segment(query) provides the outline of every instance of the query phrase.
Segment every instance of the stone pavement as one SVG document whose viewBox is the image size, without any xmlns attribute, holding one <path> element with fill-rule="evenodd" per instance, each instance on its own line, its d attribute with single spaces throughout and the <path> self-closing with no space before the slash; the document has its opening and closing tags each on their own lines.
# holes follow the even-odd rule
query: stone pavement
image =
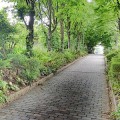
<svg viewBox="0 0 120 120">
<path fill-rule="evenodd" d="M 40 86 L 36 87 L 35 89 L 23 96 L 18 100 L 17 100 L 8 106 L 0 110 L 0 120 L 109 120 L 109 116 L 108 114 L 110 109 L 109 106 L 109 99 L 108 95 L 107 84 L 105 78 L 105 71 L 104 73 L 105 68 L 104 57 L 101 55 L 88 55 L 88 56 L 80 60 L 71 66 L 55 76 L 45 83 L 42 87 Z"/>
</svg>

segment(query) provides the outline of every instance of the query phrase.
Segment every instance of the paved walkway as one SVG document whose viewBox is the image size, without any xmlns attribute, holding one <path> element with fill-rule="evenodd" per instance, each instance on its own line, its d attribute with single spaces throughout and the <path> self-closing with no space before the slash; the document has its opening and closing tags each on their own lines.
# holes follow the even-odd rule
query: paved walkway
<svg viewBox="0 0 120 120">
<path fill-rule="evenodd" d="M 14 102 L 9 106 L 5 108 L 0 110 L 0 120 L 109 120 L 108 116 L 109 108 L 109 102 L 108 95 L 107 86 L 104 73 L 105 66 L 104 63 L 104 57 L 100 55 L 90 55 L 80 60 L 62 72 L 52 78 L 41 87 L 39 86 L 18 100 Z"/>
</svg>

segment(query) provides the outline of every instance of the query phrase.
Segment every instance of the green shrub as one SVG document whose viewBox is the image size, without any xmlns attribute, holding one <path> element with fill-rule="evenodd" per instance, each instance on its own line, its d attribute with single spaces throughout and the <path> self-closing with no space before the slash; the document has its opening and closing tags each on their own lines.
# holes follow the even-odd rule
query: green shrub
<svg viewBox="0 0 120 120">
<path fill-rule="evenodd" d="M 6 92 L 7 90 L 7 82 L 6 82 L 2 80 L 0 80 L 0 90 L 3 90 L 1 91 Z"/>
<path fill-rule="evenodd" d="M 80 51 L 79 56 L 83 56 L 88 54 L 87 51 L 83 50 L 84 51 Z"/>
<path fill-rule="evenodd" d="M 64 51 L 64 53 L 56 52 L 54 51 L 50 52 L 42 51 L 34 50 L 34 57 L 38 59 L 39 59 L 40 65 L 40 71 L 41 75 L 46 75 L 56 71 L 57 69 L 72 61 L 77 58 L 81 55 L 83 55 L 87 53 L 84 51 L 80 52 L 76 52 L 68 50 Z"/>
<path fill-rule="evenodd" d="M 40 74 L 40 70 L 39 72 L 40 68 L 40 63 L 38 59 L 34 58 L 29 58 L 31 59 L 28 59 L 23 67 L 24 67 L 21 73 L 21 75 L 22 77 L 30 82 L 31 82 L 36 79 L 37 79 L 37 78 Z"/>
<path fill-rule="evenodd" d="M 9 60 L 10 58 L 12 66 L 14 69 L 15 67 L 18 68 L 22 69 L 26 63 L 28 59 L 25 55 L 21 54 L 9 54 L 8 57 Z"/>
<path fill-rule="evenodd" d="M 109 74 L 111 78 L 111 79 L 115 79 L 120 80 L 120 57 L 118 56 L 114 56 L 116 57 L 113 57 L 110 63 L 110 66 L 109 69 L 110 67 Z"/>
<path fill-rule="evenodd" d="M 65 51 L 64 53 L 64 57 L 65 57 L 67 63 L 68 63 L 75 59 L 75 54 L 73 54 L 73 53 L 69 51 Z"/>
<path fill-rule="evenodd" d="M 110 64 L 112 65 L 111 66 L 112 72 L 119 73 L 120 73 L 120 62 L 114 62 Z"/>
<path fill-rule="evenodd" d="M 64 57 L 64 54 L 62 53 L 53 52 L 55 53 L 51 53 L 51 55 L 50 55 L 52 59 L 51 60 L 50 62 L 49 60 L 49 67 L 50 67 L 52 72 L 56 72 L 55 71 L 66 63 L 66 61 Z"/>
<path fill-rule="evenodd" d="M 120 52 L 118 51 L 114 51 L 110 52 L 110 53 L 106 55 L 108 63 L 108 73 L 109 79 L 111 82 L 113 90 L 116 95 L 119 95 L 120 91 Z M 118 118 L 119 120 L 120 116 L 120 105 L 119 103 L 117 112 L 114 112 L 113 115 L 113 119 Z"/>
<path fill-rule="evenodd" d="M 40 63 L 39 59 L 35 58 L 27 58 L 25 55 L 21 54 L 10 54 L 9 56 L 8 54 L 8 59 L 11 59 L 11 63 L 13 68 L 17 68 L 20 69 L 20 74 L 18 75 L 24 79 L 24 80 L 28 80 L 28 82 L 32 82 L 34 79 L 38 79 L 37 78 L 40 74 L 40 69 L 39 71 L 40 67 Z"/>
<path fill-rule="evenodd" d="M 42 51 L 36 50 L 32 51 L 34 52 L 34 58 L 40 59 L 39 60 L 41 64 L 43 64 L 48 62 L 51 61 L 52 57 L 50 56 L 50 52 Z"/>
<path fill-rule="evenodd" d="M 12 68 L 17 69 L 15 70 L 20 69 L 19 72 L 19 77 L 21 77 L 23 79 L 29 81 L 27 82 L 31 82 L 41 75 L 42 76 L 47 75 L 53 72 L 54 72 L 61 67 L 70 62 L 79 57 L 81 53 L 82 55 L 85 53 L 81 52 L 76 52 L 68 50 L 67 49 L 64 53 L 54 52 L 50 52 L 34 50 L 33 53 L 34 51 L 34 56 L 32 58 L 28 58 L 24 55 L 20 54 L 9 54 L 7 58 L 11 61 Z"/>
<path fill-rule="evenodd" d="M 7 98 L 5 94 L 6 93 L 8 88 L 7 84 L 8 83 L 2 80 L 0 80 L 0 103 L 2 103 L 6 102 Z"/>
<path fill-rule="evenodd" d="M 45 76 L 49 74 L 50 74 L 50 73 L 47 68 L 48 67 L 46 67 L 42 64 L 41 63 L 39 70 L 40 70 L 40 74 L 41 76 Z"/>
<path fill-rule="evenodd" d="M 114 112 L 113 111 L 112 116 L 114 120 L 119 120 L 120 118 L 120 104 L 119 102 L 117 109 L 118 110 Z"/>
<path fill-rule="evenodd" d="M 112 84 L 113 89 L 115 93 L 115 94 L 119 93 L 120 83 L 120 55 L 119 54 L 111 58 L 111 62 L 109 62 L 108 71 L 109 78 Z"/>
<path fill-rule="evenodd" d="M 115 57 L 118 53 L 118 51 L 114 51 L 110 52 L 110 53 L 106 55 L 108 63 L 109 62 L 110 62 L 114 56 Z"/>
<path fill-rule="evenodd" d="M 5 60 L 1 60 L 0 58 L 0 69 L 9 68 L 11 68 L 10 60 L 9 59 Z"/>
<path fill-rule="evenodd" d="M 1 89 L 0 91 L 0 103 L 3 103 L 7 101 L 7 97 Z"/>
</svg>

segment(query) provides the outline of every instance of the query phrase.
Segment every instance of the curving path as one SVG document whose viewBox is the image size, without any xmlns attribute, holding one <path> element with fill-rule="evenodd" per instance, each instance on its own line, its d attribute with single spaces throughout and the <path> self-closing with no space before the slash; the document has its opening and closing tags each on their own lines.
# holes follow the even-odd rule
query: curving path
<svg viewBox="0 0 120 120">
<path fill-rule="evenodd" d="M 104 56 L 100 55 L 88 55 L 88 56 L 80 60 L 71 66 L 55 76 L 45 83 L 43 87 L 39 86 L 24 96 L 14 102 L 10 105 L 0 110 L 0 120 L 109 120 L 109 115 L 108 117 L 109 109 L 109 99 L 108 95 L 107 84 L 105 79 L 105 75 L 104 68 L 105 70 Z"/>
</svg>

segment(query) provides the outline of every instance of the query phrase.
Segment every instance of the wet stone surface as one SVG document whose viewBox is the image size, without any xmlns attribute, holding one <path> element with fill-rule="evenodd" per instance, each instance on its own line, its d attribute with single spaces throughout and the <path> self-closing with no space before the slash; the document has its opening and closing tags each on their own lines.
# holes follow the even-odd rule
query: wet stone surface
<svg viewBox="0 0 120 120">
<path fill-rule="evenodd" d="M 108 95 L 107 84 L 105 78 L 105 71 L 104 73 L 105 68 L 104 57 L 101 55 L 90 55 L 80 60 L 71 66 L 55 76 L 45 83 L 42 87 L 40 86 L 37 87 L 24 96 L 14 102 L 8 106 L 0 110 L 0 120 L 109 120 L 109 115 L 108 117 L 109 109 L 109 99 Z"/>
</svg>

